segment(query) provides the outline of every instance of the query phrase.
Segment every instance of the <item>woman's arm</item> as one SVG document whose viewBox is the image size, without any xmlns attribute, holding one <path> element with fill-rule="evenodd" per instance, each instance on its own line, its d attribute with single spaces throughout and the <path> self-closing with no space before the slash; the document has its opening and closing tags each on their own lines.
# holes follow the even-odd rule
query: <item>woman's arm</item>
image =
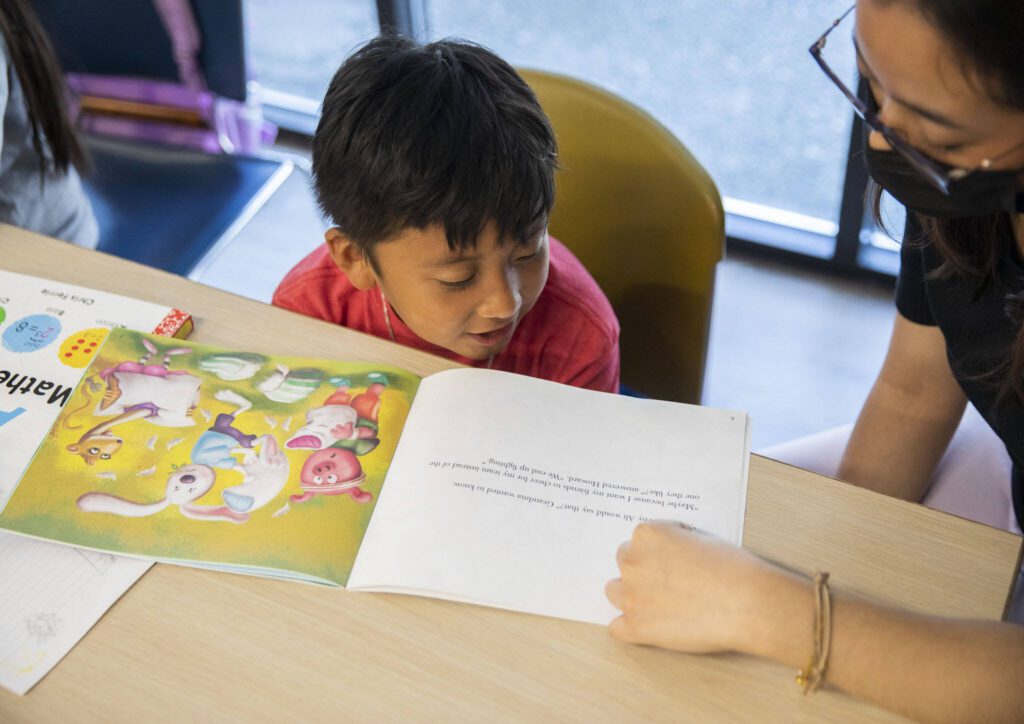
<svg viewBox="0 0 1024 724">
<path fill-rule="evenodd" d="M 937 327 L 916 324 L 897 314 L 886 359 L 855 425 L 839 468 L 838 477 L 842 480 L 892 496 L 915 501 L 921 500 L 929 488 L 933 474 L 962 416 L 967 400 L 949 368 L 943 335 Z"/>
<path fill-rule="evenodd" d="M 619 639 L 689 652 L 738 651 L 773 659 L 796 670 L 807 666 L 812 652 L 813 589 L 811 582 L 717 539 L 668 523 L 638 525 L 631 540 L 619 550 L 621 577 L 607 584 L 608 599 L 624 613 L 609 626 L 612 634 Z M 928 721 L 1024 721 L 1024 628 L 1010 624 L 929 617 L 896 610 L 840 593 L 833 593 L 831 654 L 825 680 L 854 695 L 913 718 Z M 792 679 L 780 679 L 779 686 L 796 686 Z"/>
</svg>

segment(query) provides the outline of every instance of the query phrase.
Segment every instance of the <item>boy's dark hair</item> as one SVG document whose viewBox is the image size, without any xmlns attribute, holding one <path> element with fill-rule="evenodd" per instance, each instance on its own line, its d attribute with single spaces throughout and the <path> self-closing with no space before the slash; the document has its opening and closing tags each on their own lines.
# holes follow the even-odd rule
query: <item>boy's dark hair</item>
<svg viewBox="0 0 1024 724">
<path fill-rule="evenodd" d="M 522 245 L 544 220 L 553 206 L 557 150 L 553 132 L 532 91 L 510 65 L 485 48 L 465 42 L 446 40 L 424 45 L 400 36 L 381 36 L 367 43 L 344 62 L 330 82 L 313 142 L 313 176 L 319 206 L 341 231 L 373 261 L 372 247 L 407 228 L 423 229 L 435 225 L 443 225 L 450 249 L 473 248 L 486 223 L 494 221 L 501 241 L 510 238 Z"/>
</svg>

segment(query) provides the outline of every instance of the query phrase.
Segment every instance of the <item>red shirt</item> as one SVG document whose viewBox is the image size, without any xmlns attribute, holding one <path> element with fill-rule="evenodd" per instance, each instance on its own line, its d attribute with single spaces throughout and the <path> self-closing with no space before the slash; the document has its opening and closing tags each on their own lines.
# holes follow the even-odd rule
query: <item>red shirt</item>
<svg viewBox="0 0 1024 724">
<path fill-rule="evenodd" d="M 549 275 L 545 286 L 533 308 L 523 317 L 507 347 L 492 360 L 491 368 L 508 371 L 601 391 L 617 392 L 619 385 L 619 324 L 606 297 L 583 266 L 565 246 L 551 236 Z M 380 289 L 375 288 L 365 291 L 355 288 L 333 261 L 325 244 L 312 252 L 289 272 L 276 289 L 272 300 L 274 305 L 390 340 Z M 408 328 L 392 309 L 390 315 L 396 342 L 474 367 L 487 367 L 488 360 L 471 360 L 425 341 Z"/>
</svg>

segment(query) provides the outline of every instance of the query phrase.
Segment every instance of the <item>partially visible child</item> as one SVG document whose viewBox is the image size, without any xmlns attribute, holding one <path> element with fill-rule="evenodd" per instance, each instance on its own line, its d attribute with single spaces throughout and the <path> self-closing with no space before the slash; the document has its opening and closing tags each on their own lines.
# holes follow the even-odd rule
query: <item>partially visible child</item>
<svg viewBox="0 0 1024 724">
<path fill-rule="evenodd" d="M 68 113 L 67 92 L 55 52 L 29 0 L 6 0 L 0 3 L 0 113 L 3 117 L 0 129 L 0 221 L 90 248 L 95 248 L 99 240 L 99 229 L 91 206 L 82 188 L 78 170 L 89 166 Z"/>
<path fill-rule="evenodd" d="M 578 260 L 546 230 L 555 195 L 556 142 L 551 128 L 532 91 L 509 65 L 481 46 L 446 40 L 423 46 L 403 37 L 380 37 L 361 48 L 342 64 L 329 86 L 313 143 L 313 173 L 318 203 L 335 225 L 325 233 L 325 243 L 291 270 L 274 293 L 273 304 L 471 365 L 510 371 L 593 389 L 616 392 L 619 384 L 618 322 L 605 296 Z"/>
</svg>

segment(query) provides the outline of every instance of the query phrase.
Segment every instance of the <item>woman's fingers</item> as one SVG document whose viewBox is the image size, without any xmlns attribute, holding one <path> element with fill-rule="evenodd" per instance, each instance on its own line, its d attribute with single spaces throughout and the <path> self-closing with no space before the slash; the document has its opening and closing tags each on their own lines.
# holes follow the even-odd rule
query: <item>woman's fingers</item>
<svg viewBox="0 0 1024 724">
<path fill-rule="evenodd" d="M 617 609 L 622 610 L 622 580 L 619 578 L 608 581 L 605 587 L 605 594 L 611 604 Z"/>
<path fill-rule="evenodd" d="M 630 547 L 630 541 L 626 541 L 619 546 L 617 550 L 616 559 L 617 564 L 620 570 L 621 571 Z"/>
<path fill-rule="evenodd" d="M 609 625 L 609 633 L 615 638 L 622 641 L 630 643 L 635 643 L 630 627 L 626 620 L 625 616 L 619 616 L 613 620 Z"/>
</svg>

